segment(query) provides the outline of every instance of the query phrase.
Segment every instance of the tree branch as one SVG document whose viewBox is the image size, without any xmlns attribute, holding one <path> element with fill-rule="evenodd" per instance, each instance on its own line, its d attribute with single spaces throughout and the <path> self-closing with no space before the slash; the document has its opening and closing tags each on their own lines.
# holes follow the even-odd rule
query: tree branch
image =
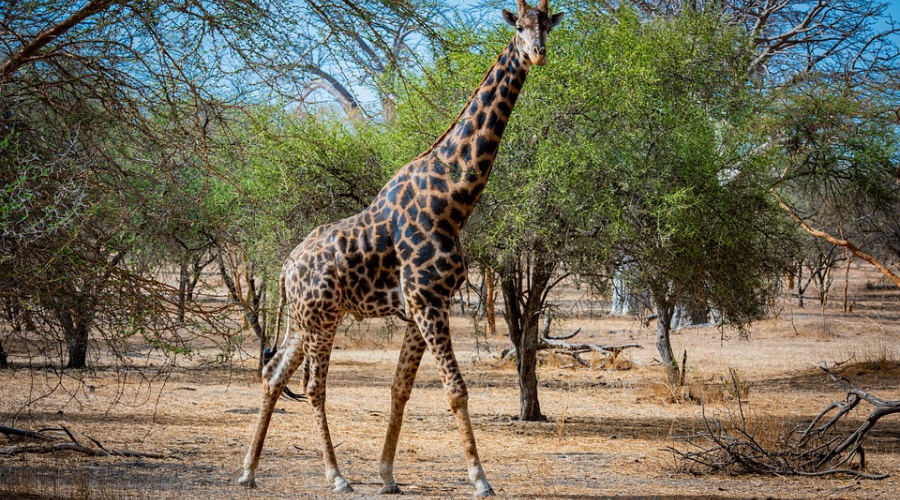
<svg viewBox="0 0 900 500">
<path fill-rule="evenodd" d="M 0 66 L 0 81 L 4 80 L 14 73 L 42 48 L 87 18 L 105 10 L 117 2 L 117 0 L 93 0 L 58 24 L 39 33 L 33 40 L 23 45 L 6 59 Z"/>
<path fill-rule="evenodd" d="M 359 102 L 348 89 L 329 73 L 319 68 L 309 66 L 304 69 L 320 78 L 306 84 L 301 101 L 305 100 L 307 96 L 317 89 L 321 89 L 330 93 L 342 106 L 348 112 L 359 108 Z"/>
<path fill-rule="evenodd" d="M 95 447 L 85 446 L 79 443 L 67 428 L 63 427 L 59 429 L 50 430 L 63 431 L 68 437 L 70 441 L 44 445 L 20 446 L 0 449 L 0 456 L 11 456 L 32 453 L 42 454 L 53 453 L 60 451 L 73 451 L 92 456 L 115 456 L 164 459 L 168 456 L 163 453 L 148 453 L 106 448 L 97 440 L 89 436 L 86 437 L 97 446 Z M 0 426 L 0 433 L 19 437 L 49 441 L 58 441 L 62 438 L 28 430 L 4 426 Z"/>
<path fill-rule="evenodd" d="M 894 273 L 874 257 L 864 252 L 851 242 L 845 239 L 835 237 L 823 231 L 811 227 L 790 209 L 783 201 L 774 190 L 771 193 L 781 208 L 785 210 L 791 218 L 797 222 L 805 231 L 814 236 L 825 240 L 834 245 L 840 246 L 849 250 L 856 256 L 868 262 L 878 269 L 883 274 L 894 282 L 897 287 L 900 288 L 900 276 Z"/>
</svg>

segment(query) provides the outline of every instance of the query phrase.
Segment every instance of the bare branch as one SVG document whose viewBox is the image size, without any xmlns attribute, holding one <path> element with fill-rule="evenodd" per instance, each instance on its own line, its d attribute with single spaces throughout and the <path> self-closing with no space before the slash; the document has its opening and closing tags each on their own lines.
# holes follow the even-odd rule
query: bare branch
<svg viewBox="0 0 900 500">
<path fill-rule="evenodd" d="M 572 356 L 575 361 L 584 366 L 590 366 L 590 364 L 581 359 L 580 355 L 586 353 L 595 352 L 608 357 L 613 360 L 624 350 L 630 348 L 643 348 L 638 344 L 628 344 L 608 346 L 590 343 L 573 343 L 563 342 L 563 340 L 572 338 L 583 330 L 579 327 L 572 333 L 560 336 L 549 336 L 550 321 L 548 317 L 545 317 L 544 325 L 539 333 L 538 345 L 537 350 L 548 350 L 556 354 L 563 354 Z M 501 357 L 505 359 L 511 359 L 515 357 L 516 353 L 516 347 L 501 352 Z"/>
<path fill-rule="evenodd" d="M 312 81 L 305 86 L 301 101 L 314 91 L 320 89 L 327 91 L 337 100 L 346 111 L 350 111 L 359 108 L 359 103 L 355 96 L 341 83 L 329 73 L 315 66 L 307 66 L 305 69 L 309 72 L 319 77 L 319 79 Z"/>
<path fill-rule="evenodd" d="M 720 419 L 707 418 L 704 406 L 703 416 L 706 432 L 687 437 L 688 443 L 700 451 L 682 451 L 669 447 L 682 469 L 688 472 L 703 473 L 722 471 L 757 474 L 811 476 L 819 476 L 843 474 L 866 479 L 884 479 L 887 474 L 873 474 L 866 472 L 865 452 L 862 445 L 866 435 L 883 416 L 900 412 L 900 401 L 888 401 L 857 388 L 847 379 L 837 377 L 824 365 L 822 370 L 846 392 L 846 402 L 834 402 L 818 415 L 799 434 L 796 427 L 771 440 L 776 445 L 763 445 L 757 429 L 752 430 L 744 414 L 741 400 L 737 402 L 740 420 L 736 419 L 733 412 L 729 412 L 727 427 Z M 862 400 L 870 403 L 875 408 L 855 431 L 845 437 L 837 430 L 838 425 Z M 696 440 L 712 442 L 712 447 L 701 447 Z M 824 424 L 819 423 L 835 409 L 836 414 Z"/>
<path fill-rule="evenodd" d="M 837 238 L 825 232 L 813 228 L 791 210 L 778 195 L 775 191 L 771 191 L 771 193 L 781 208 L 785 210 L 791 218 L 797 222 L 805 231 L 814 236 L 825 240 L 834 245 L 846 248 L 855 255 L 870 263 L 891 280 L 900 288 L 900 277 L 889 269 L 876 258 L 864 252 L 851 242 L 845 239 Z"/>
<path fill-rule="evenodd" d="M 385 69 L 380 57 L 358 33 L 354 33 L 353 38 L 359 46 L 362 51 L 368 56 L 368 61 L 370 69 L 378 73 L 383 73 Z"/>
<path fill-rule="evenodd" d="M 41 32 L 31 41 L 23 45 L 9 56 L 0 66 L 0 81 L 4 80 L 16 71 L 41 49 L 89 17 L 104 11 L 117 2 L 117 0 L 93 0 L 55 26 Z"/>
<path fill-rule="evenodd" d="M 41 431 L 52 430 L 63 431 L 71 441 L 45 445 L 19 446 L 0 449 L 0 456 L 10 456 L 26 454 L 40 454 L 55 453 L 61 451 L 73 451 L 91 456 L 115 456 L 164 459 L 169 457 L 163 453 L 148 453 L 129 450 L 111 449 L 106 448 L 97 440 L 92 437 L 87 436 L 90 441 L 94 443 L 96 447 L 85 446 L 78 443 L 72 432 L 64 426 L 58 429 L 46 429 Z M 62 438 L 32 431 L 4 426 L 0 426 L 0 433 L 21 437 L 46 441 L 57 441 Z"/>
</svg>

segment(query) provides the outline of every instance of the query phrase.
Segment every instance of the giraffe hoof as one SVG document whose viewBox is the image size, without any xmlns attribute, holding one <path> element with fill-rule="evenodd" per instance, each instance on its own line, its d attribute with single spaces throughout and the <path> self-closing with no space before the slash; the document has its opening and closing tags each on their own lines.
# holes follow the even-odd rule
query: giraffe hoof
<svg viewBox="0 0 900 500">
<path fill-rule="evenodd" d="M 379 494 L 402 494 L 401 490 L 396 483 L 392 483 L 394 484 L 384 486 L 379 490 Z"/>
<path fill-rule="evenodd" d="M 341 484 L 337 484 L 333 490 L 333 492 L 340 493 L 351 493 L 354 491 L 350 484 L 345 481 Z"/>
<path fill-rule="evenodd" d="M 476 497 L 493 497 L 497 495 L 491 487 L 488 488 L 482 491 L 476 491 L 475 496 Z"/>
<path fill-rule="evenodd" d="M 238 483 L 242 486 L 249 488 L 256 488 L 256 483 L 253 477 L 248 475 L 244 475 L 239 479 Z"/>
</svg>

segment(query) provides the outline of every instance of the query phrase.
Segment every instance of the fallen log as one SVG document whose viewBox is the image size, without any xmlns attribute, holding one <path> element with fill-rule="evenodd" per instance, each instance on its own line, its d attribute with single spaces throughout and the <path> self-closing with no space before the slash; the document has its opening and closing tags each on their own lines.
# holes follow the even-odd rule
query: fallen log
<svg viewBox="0 0 900 500">
<path fill-rule="evenodd" d="M 0 433 L 1 433 L 7 436 L 13 436 L 23 438 L 37 439 L 47 441 L 57 440 L 57 437 L 45 435 L 39 432 L 5 426 L 0 425 Z"/>
<path fill-rule="evenodd" d="M 46 432 L 64 432 L 69 441 L 64 442 L 58 442 L 51 444 L 16 446 L 5 448 L 0 448 L 0 456 L 11 456 L 25 454 L 45 454 L 63 451 L 71 451 L 91 456 L 115 456 L 162 459 L 169 457 L 165 453 L 140 452 L 129 450 L 106 448 L 99 440 L 87 435 L 83 435 L 95 446 L 87 446 L 80 443 L 71 431 L 65 427 L 48 429 L 42 429 L 38 432 L 6 426 L 0 426 L 0 433 L 9 436 L 26 439 L 33 439 L 43 441 L 63 441 L 65 437 L 48 434 Z"/>
</svg>

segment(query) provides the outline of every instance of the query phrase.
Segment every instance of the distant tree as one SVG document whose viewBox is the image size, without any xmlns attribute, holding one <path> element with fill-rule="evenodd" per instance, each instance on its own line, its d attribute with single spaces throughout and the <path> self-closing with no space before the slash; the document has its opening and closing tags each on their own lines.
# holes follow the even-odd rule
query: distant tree
<svg viewBox="0 0 900 500">
<path fill-rule="evenodd" d="M 227 182 L 221 183 L 209 197 L 210 211 L 223 214 L 217 234 L 210 236 L 217 241 L 216 262 L 231 299 L 239 305 L 248 325 L 260 341 L 260 353 L 267 347 L 272 323 L 264 321 L 279 297 L 278 281 L 282 265 L 289 252 L 316 226 L 341 219 L 364 208 L 377 193 L 386 177 L 392 174 L 397 164 L 385 163 L 384 152 L 386 145 L 384 130 L 378 123 L 362 121 L 345 122 L 332 115 L 294 115 L 282 109 L 257 107 L 238 145 L 224 150 L 217 162 L 227 166 Z M 239 256 L 230 260 L 229 255 Z"/>
</svg>

